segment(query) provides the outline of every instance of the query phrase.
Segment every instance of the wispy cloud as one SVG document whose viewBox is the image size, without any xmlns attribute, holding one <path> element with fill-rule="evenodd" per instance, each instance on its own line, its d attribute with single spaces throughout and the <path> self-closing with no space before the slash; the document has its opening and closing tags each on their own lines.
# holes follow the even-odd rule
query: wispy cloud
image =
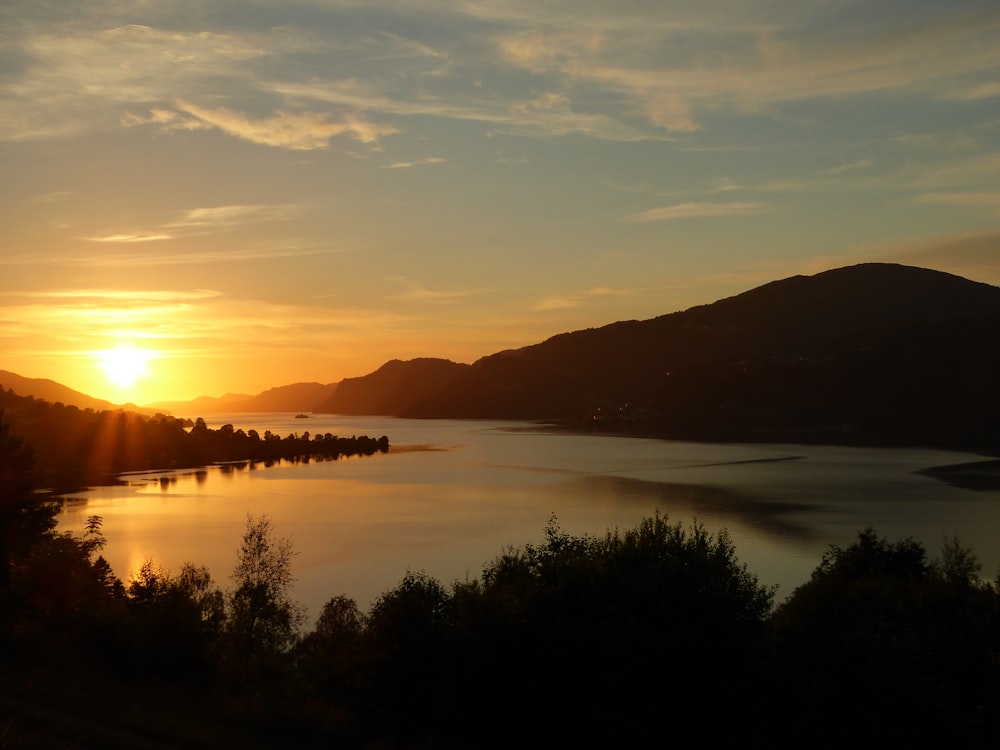
<svg viewBox="0 0 1000 750">
<path fill-rule="evenodd" d="M 412 161 L 396 162 L 385 166 L 382 168 L 391 169 L 402 169 L 420 166 L 444 163 L 446 159 L 439 157 L 428 157 L 426 158 Z"/>
<path fill-rule="evenodd" d="M 890 177 L 892 184 L 901 184 L 914 191 L 925 191 L 933 193 L 981 187 L 995 187 L 1000 176 L 1000 151 L 992 151 L 959 158 L 941 159 L 930 161 L 912 160 Z"/>
<path fill-rule="evenodd" d="M 432 289 L 414 281 L 398 278 L 394 280 L 404 283 L 406 287 L 404 291 L 389 296 L 393 300 L 415 301 L 437 304 L 449 304 L 464 300 L 481 292 L 481 289 L 444 288 Z"/>
<path fill-rule="evenodd" d="M 872 166 L 872 161 L 867 159 L 863 159 L 829 168 L 820 171 L 818 174 L 825 177 L 830 176 L 834 176 L 850 172 L 867 169 Z"/>
<path fill-rule="evenodd" d="M 709 190 L 709 193 L 718 193 L 733 192 L 743 190 L 743 186 L 734 180 L 729 178 L 720 178 L 714 181 L 714 187 Z"/>
<path fill-rule="evenodd" d="M 96 12 L 88 17 L 75 17 L 65 24 L 54 19 L 49 24 L 25 23 L 20 26 L 16 51 L 22 55 L 15 72 L 0 83 L 0 139 L 16 140 L 77 135 L 90 131 L 108 129 L 121 121 L 120 106 L 169 102 L 178 92 L 198 90 L 209 80 L 225 77 L 244 78 L 247 62 L 271 55 L 259 35 L 217 33 L 201 29 L 157 28 L 146 25 L 104 25 Z M 150 110 L 149 119 L 162 126 L 175 128 L 183 126 L 160 105 Z"/>
<path fill-rule="evenodd" d="M 139 341 L 157 351 L 158 358 L 191 360 L 211 358 L 226 362 L 238 357 L 248 362 L 265 355 L 273 359 L 275 338 L 288 342 L 283 351 L 284 358 L 301 354 L 313 360 L 317 351 L 331 346 L 365 350 L 376 339 L 388 350 L 390 341 L 398 341 L 409 320 L 401 315 L 377 308 L 326 307 L 278 303 L 230 296 L 211 291 L 155 290 L 119 292 L 113 289 L 79 289 L 41 293 L 28 300 L 6 300 L 0 307 L 0 338 L 6 352 L 17 351 L 22 355 L 67 358 L 108 347 L 108 342 Z M 44 352 L 37 346 L 44 334 L 46 343 Z"/>
<path fill-rule="evenodd" d="M 195 208 L 185 212 L 182 217 L 166 226 L 179 228 L 214 229 L 225 228 L 247 223 L 266 222 L 279 222 L 291 220 L 300 211 L 300 206 L 289 204 L 252 204 L 248 205 L 231 205 Z"/>
<path fill-rule="evenodd" d="M 278 110 L 269 117 L 256 119 L 228 108 L 205 108 L 192 103 L 179 100 L 177 104 L 179 108 L 207 125 L 217 128 L 230 135 L 258 144 L 295 150 L 322 150 L 328 148 L 330 139 L 346 134 L 365 144 L 372 144 L 381 137 L 397 133 L 397 129 L 390 125 L 373 123 L 359 116 L 350 117 L 337 121 L 331 121 L 328 114 L 315 112 L 292 113 Z"/>
<path fill-rule="evenodd" d="M 602 140 L 628 142 L 647 140 L 669 140 L 664 134 L 623 122 L 621 118 L 604 112 L 587 112 L 574 109 L 570 98 L 548 95 L 524 97 L 415 96 L 408 91 L 396 96 L 389 95 L 378 83 L 351 79 L 333 79 L 325 81 L 302 83 L 276 82 L 261 85 L 268 90 L 292 99 L 320 102 L 367 111 L 377 111 L 389 116 L 431 118 L 480 123 L 498 133 L 523 136 L 544 137 L 583 134 Z"/>
<path fill-rule="evenodd" d="M 213 125 L 201 119 L 194 117 L 186 117 L 177 111 L 160 108 L 150 108 L 146 116 L 126 111 L 121 118 L 122 125 L 126 127 L 153 126 L 165 132 L 205 130 L 211 129 Z"/>
<path fill-rule="evenodd" d="M 751 112 L 770 105 L 799 100 L 812 100 L 884 91 L 942 94 L 955 90 L 954 82 L 996 71 L 995 36 L 1000 26 L 1000 17 L 992 9 L 890 26 L 844 27 L 838 35 L 818 34 L 808 27 L 808 14 L 789 12 L 783 22 L 760 22 L 749 5 L 743 9 L 732 7 L 733 20 L 711 27 L 712 9 L 706 9 L 698 24 L 666 23 L 644 14 L 619 13 L 608 20 L 607 33 L 598 33 L 594 15 L 566 7 L 555 9 L 539 30 L 513 33 L 499 42 L 507 61 L 538 74 L 557 75 L 567 81 L 588 82 L 627 96 L 643 109 L 650 123 L 671 132 L 690 133 L 703 128 L 699 113 L 719 111 Z M 658 53 L 672 41 L 682 51 L 697 34 L 699 55 L 667 55 Z M 966 98 L 994 96 L 992 83 L 967 87 Z"/>
<path fill-rule="evenodd" d="M 216 298 L 222 295 L 220 291 L 208 289 L 180 290 L 169 290 L 147 289 L 143 290 L 102 288 L 83 288 L 79 289 L 62 289 L 40 290 L 23 293 L 19 296 L 39 299 L 117 302 L 137 303 L 187 301 Z"/>
<path fill-rule="evenodd" d="M 239 262 L 312 256 L 332 252 L 332 247 L 279 247 L 272 248 L 240 248 L 236 249 L 179 253 L 147 254 L 133 254 L 125 253 L 96 257 L 89 255 L 72 255 L 59 257 L 59 265 L 78 267 L 113 268 L 138 268 L 143 267 L 224 264 Z"/>
<path fill-rule="evenodd" d="M 630 290 L 605 287 L 596 287 L 587 290 L 565 294 L 549 296 L 539 301 L 533 309 L 543 312 L 578 308 L 597 298 L 618 297 L 624 297 L 631 296 L 634 292 Z"/>
<path fill-rule="evenodd" d="M 917 201 L 923 203 L 932 203 L 966 207 L 987 209 L 994 212 L 1000 211 L 1000 192 L 937 192 L 935 193 L 927 193 L 916 196 Z"/>
<path fill-rule="evenodd" d="M 632 222 L 643 222 L 666 221 L 689 219 L 741 217 L 761 214 L 771 210 L 771 206 L 765 203 L 755 202 L 736 202 L 722 203 L 690 202 L 655 208 L 627 215 L 626 220 Z"/>
<path fill-rule="evenodd" d="M 898 92 L 930 99 L 976 101 L 1000 96 L 995 50 L 1000 16 L 990 4 L 973 4 L 938 15 L 923 7 L 904 19 L 839 24 L 835 11 L 816 12 L 796 2 L 780 0 L 764 14 L 757 6 L 679 2 L 656 4 L 432 2 L 434 25 L 423 24 L 396 3 L 364 3 L 385 10 L 380 25 L 365 24 L 360 4 L 293 3 L 278 25 L 244 17 L 225 31 L 188 26 L 166 8 L 149 13 L 148 25 L 124 24 L 111 6 L 96 8 L 85 17 L 18 25 L 16 54 L 22 56 L 2 85 L 0 139 L 65 135 L 116 124 L 156 127 L 165 132 L 214 128 L 250 142 L 294 150 L 320 150 L 340 135 L 370 144 L 399 130 L 387 117 L 426 115 L 492 123 L 527 135 L 578 134 L 616 140 L 692 134 L 706 127 L 706 117 L 717 113 L 746 114 L 783 102 L 837 98 L 875 92 Z M 480 97 L 471 95 L 470 81 L 490 84 Z M 563 99 L 555 106 L 537 106 L 554 93 Z M 335 105 L 331 110 L 311 106 L 320 101 Z M 344 71 L 340 78 L 329 77 L 328 70 Z"/>
<path fill-rule="evenodd" d="M 125 244 L 142 243 L 175 239 L 179 237 L 222 231 L 243 225 L 264 222 L 282 222 L 292 220 L 302 207 L 291 204 L 249 204 L 247 205 L 227 205 L 189 209 L 176 219 L 151 230 L 114 233 L 87 237 L 88 241 L 103 243 L 120 243 Z M 207 253 L 210 258 L 214 253 Z"/>
<path fill-rule="evenodd" d="M 38 205 L 62 203 L 72 198 L 74 192 L 70 191 L 53 191 L 30 196 L 25 199 L 25 203 Z"/>
<path fill-rule="evenodd" d="M 90 237 L 86 238 L 90 241 L 105 243 L 139 243 L 172 239 L 174 235 L 163 233 L 140 233 L 138 234 L 116 234 L 101 236 Z"/>
<path fill-rule="evenodd" d="M 941 98 L 948 100 L 969 102 L 998 97 L 1000 97 L 1000 82 L 992 81 L 955 88 L 942 93 Z"/>
</svg>

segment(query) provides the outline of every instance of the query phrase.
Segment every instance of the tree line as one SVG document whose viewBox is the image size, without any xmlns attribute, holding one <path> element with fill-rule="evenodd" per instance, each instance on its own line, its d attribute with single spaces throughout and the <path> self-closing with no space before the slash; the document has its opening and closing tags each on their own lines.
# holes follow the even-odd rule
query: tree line
<svg viewBox="0 0 1000 750">
<path fill-rule="evenodd" d="M 231 423 L 212 430 L 201 417 L 193 421 L 160 414 L 149 416 L 124 410 L 97 411 L 18 395 L 0 387 L 0 411 L 21 436 L 32 445 L 36 458 L 36 475 L 39 486 L 63 491 L 91 484 L 111 484 L 120 473 L 156 469 L 192 468 L 220 462 L 246 460 L 268 462 L 299 459 L 334 460 L 340 456 L 372 454 L 389 450 L 388 437 L 344 436 L 305 433 L 280 436 L 267 431 L 262 436 L 255 430 L 234 429 Z"/>
<path fill-rule="evenodd" d="M 851 545 L 831 547 L 809 579 L 783 602 L 739 561 L 730 536 L 652 516 L 632 528 L 590 537 L 569 535 L 551 518 L 541 543 L 506 548 L 475 577 L 447 584 L 410 570 L 364 612 L 349 596 L 332 596 L 311 626 L 292 596 L 295 549 L 264 517 L 249 517 L 226 585 L 194 563 L 170 572 L 149 561 L 125 583 L 102 559 L 101 519 L 92 518 L 83 534 L 55 533 L 52 505 L 31 492 L 31 450 L 0 422 L 0 561 L 0 654 L 6 669 L 0 680 L 0 747 L 72 741 L 76 747 L 439 747 L 644 746 L 648 744 L 837 747 L 859 741 L 895 746 L 941 742 L 963 747 L 997 747 L 1000 730 L 1000 580 L 982 580 L 974 552 L 949 539 L 936 559 L 915 539 L 891 541 L 866 528 Z"/>
</svg>

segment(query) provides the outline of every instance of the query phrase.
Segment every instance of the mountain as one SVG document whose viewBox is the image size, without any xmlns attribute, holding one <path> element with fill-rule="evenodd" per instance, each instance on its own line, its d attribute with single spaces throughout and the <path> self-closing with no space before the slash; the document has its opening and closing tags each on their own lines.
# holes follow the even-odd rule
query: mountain
<svg viewBox="0 0 1000 750">
<path fill-rule="evenodd" d="M 178 414 L 189 415 L 200 415 L 204 414 L 241 411 L 241 406 L 254 397 L 249 394 L 236 394 L 230 393 L 220 397 L 202 396 L 186 401 L 162 401 L 151 404 L 152 407 Z"/>
<path fill-rule="evenodd" d="M 314 407 L 314 411 L 322 413 L 399 415 L 408 411 L 414 402 L 434 396 L 443 390 L 447 390 L 471 366 L 437 358 L 421 358 L 408 361 L 392 360 L 367 376 L 342 380 L 331 396 Z"/>
<path fill-rule="evenodd" d="M 330 397 L 338 388 L 338 383 L 324 384 L 313 382 L 305 382 L 271 388 L 251 398 L 244 406 L 242 411 L 256 412 L 291 412 L 312 411 L 316 405 Z"/>
<path fill-rule="evenodd" d="M 125 409 L 139 413 L 154 413 L 149 409 L 143 409 L 133 404 L 117 405 L 105 400 L 95 398 L 69 388 L 50 379 L 30 378 L 24 377 L 8 371 L 0 370 L 0 387 L 11 390 L 21 396 L 28 396 L 54 403 L 60 403 L 70 406 L 75 406 L 81 409 L 92 409 L 96 411 Z"/>
<path fill-rule="evenodd" d="M 231 412 L 261 413 L 266 412 L 297 412 L 312 411 L 316 405 L 328 399 L 337 389 L 337 383 L 325 384 L 305 382 L 271 388 L 256 395 L 242 394 L 227 394 L 221 397 L 204 396 L 188 401 L 157 402 L 153 406 L 179 414 L 196 415 Z"/>
<path fill-rule="evenodd" d="M 1000 288 L 931 270 L 891 264 L 862 264 L 809 276 L 795 276 L 710 304 L 644 321 L 622 321 L 598 328 L 557 335 L 539 344 L 486 356 L 470 366 L 450 365 L 429 373 L 424 360 L 393 362 L 339 390 L 334 399 L 317 410 L 419 417 L 541 419 L 688 439 L 812 441 L 937 445 L 959 447 L 1000 447 Z"/>
</svg>

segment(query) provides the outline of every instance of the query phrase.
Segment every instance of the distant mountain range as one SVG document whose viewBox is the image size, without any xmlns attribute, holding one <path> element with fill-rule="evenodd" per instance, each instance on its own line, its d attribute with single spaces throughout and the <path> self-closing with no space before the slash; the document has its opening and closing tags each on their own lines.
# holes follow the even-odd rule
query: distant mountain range
<svg viewBox="0 0 1000 750">
<path fill-rule="evenodd" d="M 298 383 L 252 395 L 235 395 L 152 405 L 181 414 L 287 411 L 435 418 L 546 420 L 581 428 L 649 434 L 684 439 L 931 445 L 1000 451 L 1000 288 L 940 272 L 893 264 L 864 264 L 784 279 L 714 303 L 644 321 L 622 321 L 598 328 L 560 334 L 538 344 L 489 355 L 470 365 L 439 359 L 392 360 L 368 375 L 330 384 Z"/>
<path fill-rule="evenodd" d="M 326 401 L 337 388 L 337 383 L 323 384 L 312 382 L 303 382 L 272 388 L 256 395 L 242 394 L 227 394 L 221 397 L 204 396 L 190 401 L 170 401 L 158 402 L 150 406 L 177 414 L 194 416 L 213 413 L 238 412 L 257 413 L 272 412 L 313 411 L 317 405 Z"/>
</svg>

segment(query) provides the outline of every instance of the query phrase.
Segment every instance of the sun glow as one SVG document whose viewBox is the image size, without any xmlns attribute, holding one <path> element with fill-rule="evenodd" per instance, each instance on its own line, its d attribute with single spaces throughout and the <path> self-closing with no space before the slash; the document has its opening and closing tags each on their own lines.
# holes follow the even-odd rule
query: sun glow
<svg viewBox="0 0 1000 750">
<path fill-rule="evenodd" d="M 121 346 L 107 350 L 97 353 L 100 363 L 109 379 L 118 386 L 126 388 L 132 388 L 138 379 L 146 374 L 146 363 L 154 356 L 152 352 L 128 346 Z"/>
</svg>

